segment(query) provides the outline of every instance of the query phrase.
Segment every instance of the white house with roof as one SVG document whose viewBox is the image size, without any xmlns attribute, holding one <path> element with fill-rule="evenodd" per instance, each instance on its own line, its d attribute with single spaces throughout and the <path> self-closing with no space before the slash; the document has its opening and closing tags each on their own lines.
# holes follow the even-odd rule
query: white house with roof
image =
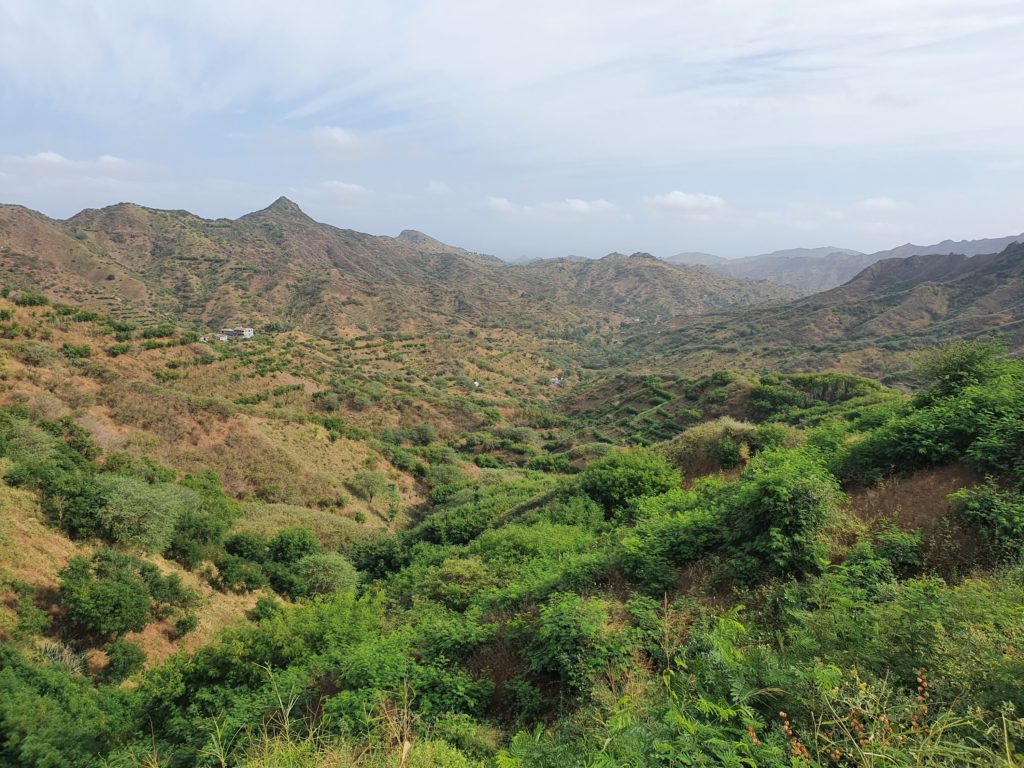
<svg viewBox="0 0 1024 768">
<path fill-rule="evenodd" d="M 253 338 L 255 333 L 253 328 L 249 327 L 237 327 L 233 328 L 223 328 L 218 336 L 218 340 L 226 340 L 229 338 Z"/>
</svg>

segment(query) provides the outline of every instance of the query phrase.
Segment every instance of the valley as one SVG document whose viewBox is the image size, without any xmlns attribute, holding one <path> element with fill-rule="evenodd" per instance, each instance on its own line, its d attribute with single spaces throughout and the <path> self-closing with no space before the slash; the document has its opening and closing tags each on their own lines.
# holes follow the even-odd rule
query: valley
<svg viewBox="0 0 1024 768">
<path fill-rule="evenodd" d="M 1011 242 L 963 254 L 895 253 L 846 275 L 856 251 L 778 255 L 794 273 L 730 271 L 707 254 L 683 254 L 672 264 L 644 253 L 510 265 L 408 229 L 392 239 L 319 224 L 283 197 L 267 208 L 229 221 L 121 204 L 57 220 L 18 206 L 0 206 L 0 765 L 498 768 L 717 765 L 1017 765 L 1024 745 L 1022 548 L 1024 246 Z M 221 327 L 253 327 L 253 338 L 217 338 Z"/>
</svg>

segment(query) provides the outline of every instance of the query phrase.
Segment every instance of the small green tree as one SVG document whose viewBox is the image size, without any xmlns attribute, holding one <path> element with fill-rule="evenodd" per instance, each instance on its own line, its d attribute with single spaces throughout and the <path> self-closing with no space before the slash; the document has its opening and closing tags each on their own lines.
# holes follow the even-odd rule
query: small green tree
<svg viewBox="0 0 1024 768">
<path fill-rule="evenodd" d="M 352 589 L 358 582 L 358 573 L 349 560 L 340 554 L 332 552 L 321 552 L 306 555 L 295 563 L 294 569 L 302 584 L 304 595 L 329 594 L 338 591 Z"/>
<path fill-rule="evenodd" d="M 729 559 L 739 580 L 748 583 L 777 576 L 797 576 L 817 570 L 821 556 L 816 536 L 838 497 L 838 484 L 811 453 L 798 450 L 772 450 L 755 456 L 738 481 L 725 495 L 722 522 L 726 530 Z"/>
<path fill-rule="evenodd" d="M 590 464 L 581 476 L 581 487 L 589 496 L 602 505 L 608 515 L 624 510 L 632 499 L 664 493 L 680 484 L 680 473 L 670 465 L 664 457 L 648 449 L 615 450 Z"/>
<path fill-rule="evenodd" d="M 103 671 L 103 679 L 109 682 L 119 682 L 133 674 L 141 668 L 147 656 L 140 646 L 135 643 L 125 640 L 116 640 L 105 645 L 103 649 L 107 656 L 107 664 Z"/>
<path fill-rule="evenodd" d="M 397 492 L 394 484 L 390 482 L 384 473 L 372 470 L 364 470 L 357 473 L 345 483 L 349 489 L 358 497 L 372 504 L 375 499 L 387 496 L 394 496 Z"/>
<path fill-rule="evenodd" d="M 148 623 L 150 616 L 150 597 L 145 583 L 140 579 L 123 579 L 97 578 L 88 559 L 78 557 L 72 559 L 66 569 L 61 573 L 60 590 L 60 600 L 65 612 L 66 620 L 83 635 L 99 637 L 117 637 L 128 632 L 139 631 Z"/>
</svg>

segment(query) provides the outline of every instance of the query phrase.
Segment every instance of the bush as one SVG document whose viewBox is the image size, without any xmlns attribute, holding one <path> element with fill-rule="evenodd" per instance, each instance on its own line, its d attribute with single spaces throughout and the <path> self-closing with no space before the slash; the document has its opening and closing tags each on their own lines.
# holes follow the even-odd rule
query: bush
<svg viewBox="0 0 1024 768">
<path fill-rule="evenodd" d="M 632 499 L 664 493 L 679 485 L 680 479 L 678 471 L 672 468 L 662 456 L 646 449 L 616 450 L 590 464 L 581 476 L 581 488 L 592 498 L 603 506 L 608 515 L 624 510 Z"/>
<path fill-rule="evenodd" d="M 951 495 L 950 499 L 956 512 L 979 529 L 983 536 L 994 548 L 999 556 L 1017 558 L 1024 552 L 1024 500 L 1019 493 L 1004 491 L 994 480 L 990 479 L 983 485 L 973 488 L 963 489 Z"/>
<path fill-rule="evenodd" d="M 540 609 L 536 633 L 525 654 L 532 671 L 554 673 L 572 693 L 579 695 L 589 688 L 592 675 L 610 660 L 613 651 L 606 634 L 607 616 L 604 605 L 598 600 L 585 600 L 573 593 L 555 593 Z"/>
<path fill-rule="evenodd" d="M 797 450 L 764 451 L 754 458 L 738 480 L 723 497 L 722 522 L 726 531 L 729 559 L 739 581 L 748 583 L 778 576 L 797 576 L 817 570 L 822 555 L 815 537 L 838 499 L 837 482 L 810 453 Z"/>
<path fill-rule="evenodd" d="M 117 343 L 112 345 L 105 350 L 110 357 L 117 357 L 127 353 L 131 350 L 132 346 L 130 343 Z"/>
<path fill-rule="evenodd" d="M 49 304 L 49 300 L 41 294 L 32 292 L 22 292 L 14 297 L 13 300 L 16 305 L 24 307 L 41 306 L 45 306 Z"/>
<path fill-rule="evenodd" d="M 179 638 L 194 631 L 198 626 L 198 617 L 193 614 L 187 614 L 179 617 L 175 620 L 174 625 L 175 633 Z"/>
<path fill-rule="evenodd" d="M 269 544 L 267 540 L 258 534 L 252 533 L 238 533 L 226 538 L 224 542 L 224 549 L 230 555 L 254 563 L 262 563 L 267 561 L 269 557 Z"/>
<path fill-rule="evenodd" d="M 141 578 L 126 576 L 119 578 L 98 578 L 93 571 L 93 565 L 87 559 L 79 557 L 71 560 L 67 568 L 61 572 L 60 589 L 60 599 L 67 621 L 82 635 L 96 637 L 115 637 L 130 632 L 140 631 L 150 620 L 150 597 L 146 584 Z"/>
<path fill-rule="evenodd" d="M 166 483 L 151 484 L 137 478 L 115 474 L 102 474 L 97 476 L 96 483 L 106 502 L 98 514 L 99 534 L 109 541 L 136 546 L 150 552 L 163 552 L 171 543 L 176 526 L 187 513 L 200 505 L 200 496 L 193 491 L 176 484 Z"/>
<path fill-rule="evenodd" d="M 923 405 L 954 396 L 967 387 L 988 381 L 998 374 L 1000 367 L 999 360 L 1006 350 L 1005 343 L 991 341 L 987 342 L 959 340 L 923 354 L 916 361 L 915 374 L 926 387 L 915 399 L 917 404 Z"/>
<path fill-rule="evenodd" d="M 722 542 L 720 513 L 710 498 L 702 498 L 695 493 L 676 490 L 662 496 L 647 498 L 637 511 L 640 521 L 635 528 L 624 536 L 620 548 L 620 564 L 623 571 L 649 593 L 658 594 L 668 590 L 676 580 L 679 567 L 691 564 L 718 548 Z"/>
<path fill-rule="evenodd" d="M 226 553 L 215 559 L 214 564 L 218 573 L 218 581 L 222 588 L 238 592 L 246 592 L 265 587 L 268 583 L 268 577 L 262 565 L 232 554 Z"/>
<path fill-rule="evenodd" d="M 923 564 L 922 545 L 922 538 L 920 532 L 904 532 L 893 526 L 886 526 L 873 534 L 873 544 L 875 552 L 890 563 L 895 574 L 905 578 L 919 571 Z"/>
<path fill-rule="evenodd" d="M 799 430 L 784 424 L 769 424 L 757 425 L 727 417 L 722 417 L 715 421 L 700 424 L 688 429 L 665 446 L 664 453 L 673 464 L 681 467 L 688 476 L 697 476 L 745 465 L 754 454 L 769 448 L 791 448 L 799 446 L 803 441 L 803 436 Z"/>
<path fill-rule="evenodd" d="M 270 541 L 268 547 L 268 553 L 271 560 L 277 563 L 286 564 L 294 564 L 306 556 L 321 553 L 321 545 L 313 533 L 304 528 L 297 527 L 280 530 Z"/>
<path fill-rule="evenodd" d="M 303 586 L 303 595 L 329 594 L 334 592 L 353 589 L 358 582 L 358 573 L 349 560 L 340 554 L 331 552 L 322 552 L 307 555 L 298 560 L 294 566 L 295 572 Z"/>
<path fill-rule="evenodd" d="M 393 498 L 397 495 L 397 487 L 380 471 L 364 470 L 357 473 L 345 483 L 355 496 L 372 504 L 374 500 L 382 497 Z"/>
<path fill-rule="evenodd" d="M 80 344 L 64 343 L 61 348 L 61 354 L 65 357 L 72 360 L 88 358 L 92 355 L 92 348 L 86 344 Z"/>
<path fill-rule="evenodd" d="M 258 598 L 250 614 L 250 618 L 254 621 L 258 622 L 270 619 L 280 614 L 282 610 L 280 602 L 273 597 L 265 596 Z"/>
<path fill-rule="evenodd" d="M 108 682 L 120 682 L 142 668 L 146 658 L 146 654 L 138 644 L 124 640 L 117 640 L 105 645 L 103 649 L 107 657 L 107 664 L 103 671 L 103 678 Z"/>
</svg>

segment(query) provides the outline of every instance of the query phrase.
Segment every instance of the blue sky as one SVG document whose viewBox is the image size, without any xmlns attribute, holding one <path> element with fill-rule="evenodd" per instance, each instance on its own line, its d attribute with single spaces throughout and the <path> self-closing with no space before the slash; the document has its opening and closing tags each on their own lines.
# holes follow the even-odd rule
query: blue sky
<svg viewBox="0 0 1024 768">
<path fill-rule="evenodd" d="M 20 203 L 58 217 L 124 200 L 232 218 L 287 194 L 318 220 L 382 235 L 413 227 L 457 245 L 506 257 L 648 251 L 661 256 L 695 249 L 734 257 L 788 247 L 830 245 L 873 251 L 902 243 L 1005 235 L 1024 231 L 1024 7 L 1020 0 L 714 0 L 562 0 L 390 2 L 220 0 L 131 3 L 116 0 L 0 0 L 0 201 Z"/>
</svg>

